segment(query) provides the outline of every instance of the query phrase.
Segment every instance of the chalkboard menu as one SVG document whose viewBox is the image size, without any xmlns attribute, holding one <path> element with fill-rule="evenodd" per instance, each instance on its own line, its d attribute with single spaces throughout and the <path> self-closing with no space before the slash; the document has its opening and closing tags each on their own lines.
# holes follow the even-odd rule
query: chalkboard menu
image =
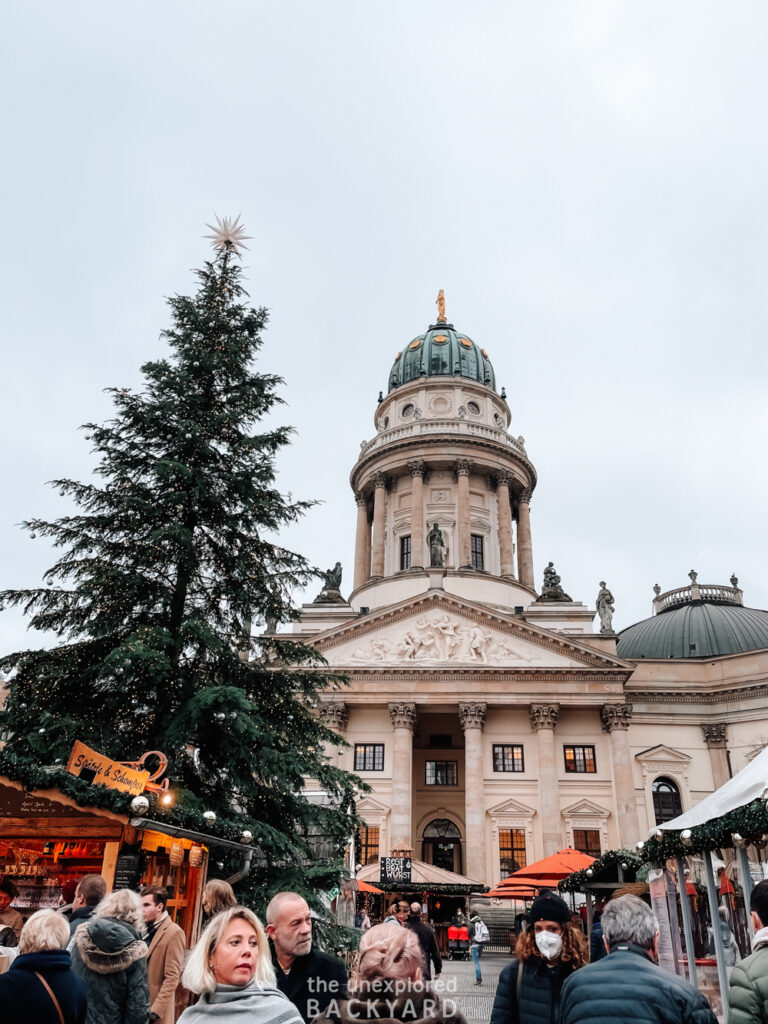
<svg viewBox="0 0 768 1024">
<path fill-rule="evenodd" d="M 140 857 L 138 853 L 121 853 L 117 858 L 114 885 L 114 889 L 121 889 L 125 888 L 134 890 L 138 889 L 141 874 L 140 867 Z"/>
<path fill-rule="evenodd" d="M 410 858 L 385 857 L 380 859 L 380 881 L 383 883 L 410 883 L 412 863 Z"/>
</svg>

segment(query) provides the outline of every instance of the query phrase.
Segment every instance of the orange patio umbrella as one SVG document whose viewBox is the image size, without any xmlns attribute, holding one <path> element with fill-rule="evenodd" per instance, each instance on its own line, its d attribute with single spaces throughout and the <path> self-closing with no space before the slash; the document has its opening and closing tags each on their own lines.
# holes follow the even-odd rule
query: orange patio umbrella
<svg viewBox="0 0 768 1024">
<path fill-rule="evenodd" d="M 376 894 L 383 894 L 383 890 L 380 889 L 366 882 L 361 880 L 357 880 L 357 885 L 358 891 Z"/>
<path fill-rule="evenodd" d="M 511 884 L 505 885 L 506 879 L 486 894 L 490 898 L 499 898 L 525 900 L 535 899 L 539 888 L 529 883 L 517 882 Z"/>
<path fill-rule="evenodd" d="M 541 860 L 517 870 L 499 883 L 498 889 L 504 888 L 508 885 L 523 883 L 539 887 L 565 878 L 577 871 L 586 869 L 594 862 L 595 858 L 571 848 L 566 848 Z"/>
</svg>

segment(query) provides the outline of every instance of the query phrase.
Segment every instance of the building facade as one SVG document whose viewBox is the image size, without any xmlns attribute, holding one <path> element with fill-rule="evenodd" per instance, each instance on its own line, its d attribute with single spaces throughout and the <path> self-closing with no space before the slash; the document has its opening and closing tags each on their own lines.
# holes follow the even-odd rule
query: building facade
<svg viewBox="0 0 768 1024">
<path fill-rule="evenodd" d="M 350 478 L 357 509 L 353 589 L 347 601 L 332 589 L 304 608 L 296 629 L 351 681 L 349 687 L 325 693 L 320 714 L 350 745 L 328 753 L 367 781 L 373 790 L 361 801 L 363 862 L 401 850 L 491 886 L 519 867 L 567 845 L 592 853 L 633 845 L 660 820 L 667 820 L 711 792 L 768 742 L 766 679 L 768 672 L 768 613 L 745 608 L 736 578 L 727 586 L 690 585 L 655 597 L 653 616 L 618 635 L 612 631 L 610 591 L 603 587 L 600 613 L 565 594 L 550 562 L 540 591 L 536 588 L 531 507 L 538 477 L 522 438 L 510 435 L 510 410 L 486 351 L 448 322 L 439 302 L 439 320 L 398 352 L 375 412 L 376 437 L 363 444 Z"/>
</svg>

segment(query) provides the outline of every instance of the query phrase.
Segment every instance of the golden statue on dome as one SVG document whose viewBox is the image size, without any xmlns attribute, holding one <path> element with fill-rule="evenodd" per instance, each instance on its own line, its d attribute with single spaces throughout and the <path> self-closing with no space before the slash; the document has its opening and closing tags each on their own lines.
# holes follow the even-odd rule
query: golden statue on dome
<svg viewBox="0 0 768 1024">
<path fill-rule="evenodd" d="M 437 299 L 438 316 L 436 321 L 439 323 L 446 323 L 445 303 L 444 290 L 440 289 Z"/>
</svg>

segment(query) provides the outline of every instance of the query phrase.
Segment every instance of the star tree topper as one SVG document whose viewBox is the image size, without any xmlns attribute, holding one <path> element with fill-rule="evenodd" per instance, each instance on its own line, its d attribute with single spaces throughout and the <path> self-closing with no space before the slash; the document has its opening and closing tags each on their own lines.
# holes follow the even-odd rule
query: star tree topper
<svg viewBox="0 0 768 1024">
<path fill-rule="evenodd" d="M 246 236 L 244 225 L 240 224 L 240 215 L 234 218 L 224 217 L 223 219 L 216 216 L 216 225 L 205 224 L 214 233 L 204 236 L 211 239 L 214 248 L 220 251 L 224 251 L 230 247 L 237 255 L 241 249 L 249 249 L 244 243 L 246 239 L 250 239 L 254 236 Z"/>
</svg>

